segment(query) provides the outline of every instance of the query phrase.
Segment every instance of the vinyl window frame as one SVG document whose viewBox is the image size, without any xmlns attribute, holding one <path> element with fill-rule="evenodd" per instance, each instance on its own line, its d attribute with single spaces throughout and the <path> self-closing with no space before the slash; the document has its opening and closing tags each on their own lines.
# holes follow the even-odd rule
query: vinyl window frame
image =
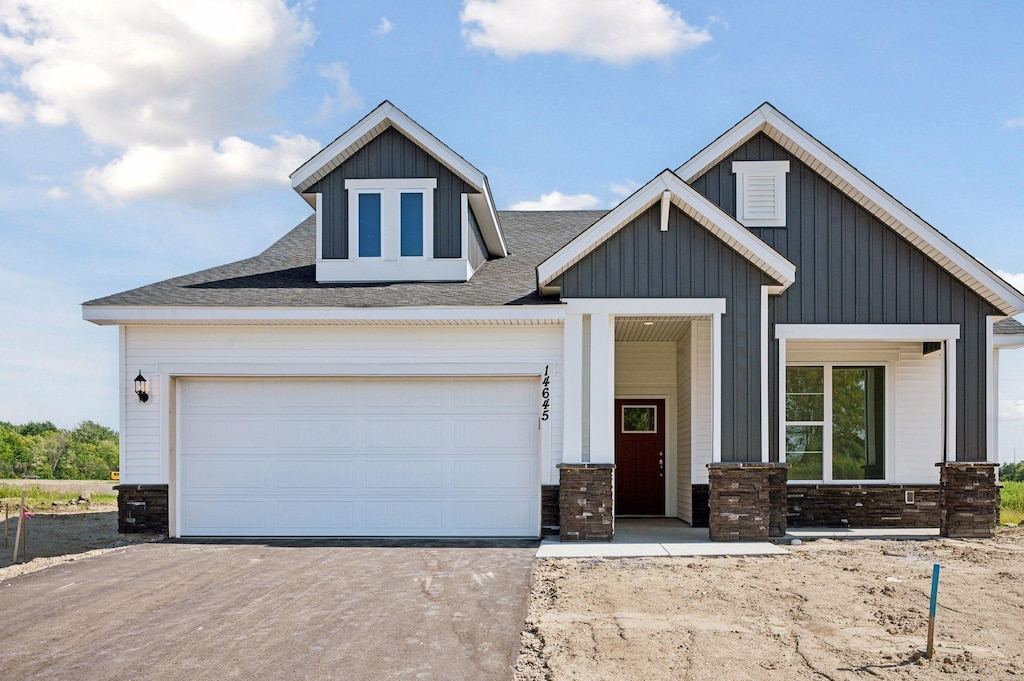
<svg viewBox="0 0 1024 681">
<path fill-rule="evenodd" d="M 437 178 L 397 178 L 393 179 L 349 179 L 344 181 L 348 204 L 348 251 L 350 260 L 368 261 L 433 260 L 434 215 L 435 191 L 437 187 Z M 401 251 L 401 198 L 402 194 L 420 194 L 422 198 L 423 245 L 422 255 L 402 256 Z M 376 194 L 380 196 L 380 237 L 381 241 L 380 256 L 359 257 L 359 197 L 366 194 Z"/>
</svg>

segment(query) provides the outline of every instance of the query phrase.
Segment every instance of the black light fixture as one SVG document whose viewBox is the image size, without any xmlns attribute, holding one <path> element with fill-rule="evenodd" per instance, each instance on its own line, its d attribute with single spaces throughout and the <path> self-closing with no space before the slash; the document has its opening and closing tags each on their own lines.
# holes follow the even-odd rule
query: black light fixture
<svg viewBox="0 0 1024 681">
<path fill-rule="evenodd" d="M 142 374 L 140 369 L 138 376 L 134 380 L 135 390 L 140 402 L 144 403 L 148 401 L 149 397 L 148 390 L 148 381 Z"/>
</svg>

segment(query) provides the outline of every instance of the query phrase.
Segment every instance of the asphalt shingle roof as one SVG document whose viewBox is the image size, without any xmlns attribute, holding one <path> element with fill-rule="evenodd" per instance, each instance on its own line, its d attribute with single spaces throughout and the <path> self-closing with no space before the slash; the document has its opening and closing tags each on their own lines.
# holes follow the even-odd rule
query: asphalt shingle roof
<svg viewBox="0 0 1024 681">
<path fill-rule="evenodd" d="M 315 216 L 309 217 L 258 256 L 85 302 L 89 306 L 316 307 L 483 306 L 541 304 L 558 303 L 557 297 L 540 297 L 536 284 L 536 266 L 604 215 L 604 211 L 500 211 L 499 217 L 510 253 L 508 257 L 485 262 L 468 282 L 419 282 L 318 284 L 315 278 Z"/>
<path fill-rule="evenodd" d="M 1024 335 L 1024 324 L 1013 318 L 1008 318 L 1008 319 L 997 321 L 993 326 L 994 333 L 1002 335 L 1015 335 L 1019 334 Z"/>
</svg>

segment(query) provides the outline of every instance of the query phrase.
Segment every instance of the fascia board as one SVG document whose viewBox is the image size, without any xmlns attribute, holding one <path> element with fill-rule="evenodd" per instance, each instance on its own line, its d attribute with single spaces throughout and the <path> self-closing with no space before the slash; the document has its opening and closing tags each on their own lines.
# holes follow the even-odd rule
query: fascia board
<svg viewBox="0 0 1024 681">
<path fill-rule="evenodd" d="M 965 284 L 1006 314 L 1011 316 L 1024 311 L 1024 295 L 1014 289 L 965 251 L 772 106 L 765 103 L 677 169 L 677 174 L 688 184 L 710 167 L 721 160 L 750 137 L 763 130 L 772 137 L 779 135 L 797 148 L 796 156 L 870 212 L 875 213 L 885 223 Z"/>
<path fill-rule="evenodd" d="M 665 171 L 616 207 L 576 238 L 538 266 L 538 281 L 542 289 L 570 267 L 595 249 L 630 221 L 660 199 L 663 191 L 668 190 L 673 194 L 673 203 L 705 228 L 778 281 L 785 289 L 795 281 L 795 266 L 735 221 L 717 206 L 702 196 L 670 171 Z"/>
<path fill-rule="evenodd" d="M 993 346 L 998 349 L 1012 349 L 1024 347 L 1024 334 L 993 334 Z"/>
<path fill-rule="evenodd" d="M 83 319 L 99 325 L 154 323 L 372 323 L 452 322 L 527 321 L 538 323 L 559 323 L 565 316 L 565 305 L 519 306 L 355 308 L 325 308 L 321 307 L 297 308 L 166 306 L 103 306 L 83 305 Z"/>
<path fill-rule="evenodd" d="M 293 188 L 301 193 L 320 177 L 314 178 L 318 173 L 328 167 L 337 167 L 332 162 L 347 151 L 362 140 L 380 125 L 390 124 L 421 146 L 479 191 L 483 191 L 484 174 L 476 168 L 390 102 L 385 102 L 301 166 L 290 175 Z"/>
</svg>

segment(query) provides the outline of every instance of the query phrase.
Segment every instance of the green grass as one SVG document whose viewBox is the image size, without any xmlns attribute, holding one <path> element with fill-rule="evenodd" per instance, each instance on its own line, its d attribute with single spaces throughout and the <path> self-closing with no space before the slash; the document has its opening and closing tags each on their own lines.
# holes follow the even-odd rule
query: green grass
<svg viewBox="0 0 1024 681">
<path fill-rule="evenodd" d="M 1024 521 L 1024 482 L 1017 482 L 1007 481 L 1002 483 L 1001 496 L 1001 522 L 1006 523 L 1014 523 L 1018 524 Z"/>
<path fill-rule="evenodd" d="M 78 494 L 73 492 L 50 490 L 45 490 L 37 486 L 25 487 L 26 495 L 26 506 L 37 508 L 49 506 L 54 502 L 65 502 L 78 499 Z M 22 487 L 8 485 L 0 485 L 0 505 L 5 504 L 15 506 L 20 503 Z M 116 502 L 117 494 L 102 494 L 92 493 L 91 498 L 92 502 Z"/>
</svg>

